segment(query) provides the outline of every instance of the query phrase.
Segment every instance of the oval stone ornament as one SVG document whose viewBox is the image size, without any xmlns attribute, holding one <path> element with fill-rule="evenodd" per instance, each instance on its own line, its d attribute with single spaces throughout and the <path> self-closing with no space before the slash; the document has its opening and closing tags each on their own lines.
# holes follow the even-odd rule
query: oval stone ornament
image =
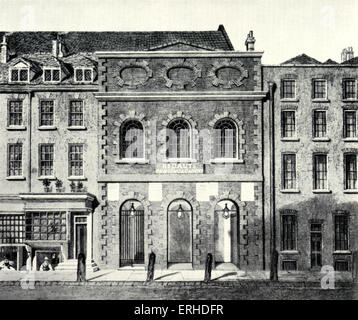
<svg viewBox="0 0 358 320">
<path fill-rule="evenodd" d="M 147 79 L 147 73 L 145 69 L 141 67 L 135 66 L 130 66 L 122 69 L 120 75 L 124 82 L 124 84 L 131 86 L 135 86 L 144 83 Z"/>
<path fill-rule="evenodd" d="M 216 74 L 217 78 L 224 82 L 227 82 L 232 81 L 236 79 L 240 79 L 241 75 L 241 71 L 236 68 L 230 67 L 223 67 L 216 70 Z"/>
<path fill-rule="evenodd" d="M 191 83 L 194 79 L 195 77 L 194 72 L 192 69 L 185 67 L 174 67 L 168 70 L 168 78 L 174 82 L 172 83 L 179 83 L 186 84 Z"/>
</svg>

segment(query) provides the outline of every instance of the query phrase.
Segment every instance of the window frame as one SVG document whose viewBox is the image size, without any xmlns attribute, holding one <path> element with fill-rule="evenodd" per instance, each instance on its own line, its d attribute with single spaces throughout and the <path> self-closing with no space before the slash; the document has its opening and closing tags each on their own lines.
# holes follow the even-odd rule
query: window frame
<svg viewBox="0 0 358 320">
<path fill-rule="evenodd" d="M 28 67 L 23 67 L 19 68 L 13 67 L 11 68 L 9 68 L 9 83 L 29 83 L 30 81 L 30 68 Z M 21 79 L 20 74 L 21 70 L 22 71 L 25 70 L 27 71 L 27 80 L 19 80 Z M 13 71 L 17 71 L 18 76 L 18 80 L 12 80 L 12 73 Z"/>
<path fill-rule="evenodd" d="M 0 214 L 0 223 L 7 222 L 11 222 L 7 224 L 0 224 L 1 229 L 0 234 L 0 244 L 14 244 L 14 245 L 23 243 L 25 240 L 25 215 L 22 213 L 8 213 L 4 214 Z M 9 232 L 11 234 L 17 234 L 13 238 L 12 236 L 8 236 Z M 14 239 L 18 241 L 9 241 L 9 239 Z M 18 230 L 15 230 L 17 226 Z"/>
<path fill-rule="evenodd" d="M 56 128 L 55 121 L 55 100 L 53 99 L 43 99 L 39 100 L 39 129 L 54 129 Z M 44 103 L 45 102 L 52 102 L 53 106 L 52 104 L 52 124 L 42 124 L 42 113 L 43 115 L 42 108 L 42 103 Z"/>
<path fill-rule="evenodd" d="M 61 68 L 54 68 L 47 67 L 43 68 L 43 82 L 46 83 L 59 83 L 61 81 L 62 71 L 61 73 Z M 54 70 L 59 71 L 59 80 L 53 80 L 53 72 L 56 71 Z M 51 73 L 51 80 L 46 80 L 45 77 L 45 73 L 46 71 L 50 71 Z"/>
<path fill-rule="evenodd" d="M 82 99 L 72 99 L 69 101 L 68 118 L 68 128 L 71 129 L 85 129 L 85 125 L 84 112 L 85 109 L 84 104 L 84 100 Z M 82 124 L 80 125 L 72 125 L 71 123 L 72 109 L 71 111 L 72 105 L 72 103 L 76 102 L 75 103 L 81 102 L 82 104 Z M 75 113 L 78 114 L 80 113 Z"/>
<path fill-rule="evenodd" d="M 312 138 L 317 140 L 322 139 L 327 139 L 327 110 L 318 109 L 314 109 L 312 112 Z M 321 124 L 317 124 L 316 120 L 319 120 L 319 118 L 316 118 L 316 114 L 320 114 L 318 113 L 324 114 L 324 120 Z M 321 132 L 316 130 L 317 129 L 317 125 L 319 125 L 322 127 L 324 127 L 324 135 L 322 136 L 317 135 L 317 132 Z"/>
<path fill-rule="evenodd" d="M 212 146 L 213 150 L 211 151 L 212 157 L 212 162 L 226 162 L 230 163 L 232 162 L 236 162 L 240 160 L 240 150 L 239 131 L 239 127 L 237 123 L 234 119 L 225 117 L 226 118 L 221 118 L 217 120 L 213 126 L 212 133 L 213 131 L 212 139 L 214 140 Z M 216 157 L 215 154 L 215 147 L 216 149 L 215 140 L 215 133 L 214 135 L 216 128 L 215 128 L 219 122 L 224 120 L 228 120 L 234 124 L 235 128 L 235 137 L 236 141 L 235 142 L 235 146 L 234 144 L 232 145 L 236 147 L 236 153 L 235 157 L 230 158 L 222 157 Z M 222 147 L 222 145 L 220 145 L 220 150 Z M 225 136 L 225 141 L 226 139 L 226 134 Z"/>
<path fill-rule="evenodd" d="M 68 146 L 68 177 L 69 179 L 74 178 L 84 178 L 84 167 L 85 163 L 84 158 L 84 143 L 69 143 Z M 82 156 L 82 160 L 71 160 L 71 147 L 81 147 L 82 149 L 82 153 L 81 151 Z M 74 175 L 72 171 L 73 170 L 71 164 L 73 161 L 77 162 L 81 161 L 82 163 L 82 174 L 80 175 Z"/>
<path fill-rule="evenodd" d="M 348 140 L 351 139 L 358 139 L 358 133 L 357 135 L 358 127 L 358 114 L 357 110 L 353 109 L 344 109 L 343 112 L 343 138 Z M 354 135 L 352 136 L 347 136 L 347 128 L 346 113 L 353 113 L 354 115 L 353 119 L 354 119 L 355 124 L 354 129 Z"/>
<path fill-rule="evenodd" d="M 358 89 L 357 86 L 357 79 L 353 78 L 345 78 L 343 79 L 342 80 L 342 100 L 346 100 L 348 101 L 353 100 L 357 100 Z M 349 81 L 353 81 L 354 83 L 354 92 L 353 90 L 354 96 L 352 97 L 347 98 L 346 85 L 346 83 Z"/>
<path fill-rule="evenodd" d="M 341 252 L 346 253 L 350 252 L 350 216 L 348 212 L 346 211 L 337 211 L 333 213 L 333 235 L 334 235 L 333 239 L 334 243 L 333 242 L 334 251 L 335 253 L 339 253 Z M 338 249 L 336 245 L 337 245 L 336 223 L 336 217 L 341 217 L 345 218 L 346 226 L 347 237 L 346 244 L 346 248 L 344 249 L 340 248 Z"/>
<path fill-rule="evenodd" d="M 313 191 L 316 192 L 325 192 L 329 191 L 329 187 L 328 170 L 328 153 L 322 152 L 316 152 L 318 153 L 313 153 L 312 174 L 313 172 Z M 317 188 L 317 183 L 316 178 L 317 174 L 316 163 L 315 159 L 319 156 L 325 156 L 325 175 L 326 179 L 324 180 L 325 182 L 325 188 Z"/>
<path fill-rule="evenodd" d="M 320 101 L 324 100 L 324 101 L 328 100 L 328 83 L 327 79 L 321 78 L 316 78 L 312 80 L 312 100 L 315 101 Z M 316 97 L 316 85 L 315 87 L 316 82 L 325 82 L 325 93 L 324 97 Z"/>
<path fill-rule="evenodd" d="M 94 79 L 94 68 L 92 67 L 75 67 L 74 70 L 74 82 L 77 83 L 93 83 Z M 85 70 L 90 70 L 91 72 L 91 80 L 85 80 Z M 82 70 L 83 74 L 83 78 L 82 80 L 78 80 L 77 77 L 77 70 Z"/>
<path fill-rule="evenodd" d="M 343 154 L 343 167 L 344 173 L 343 171 L 344 182 L 343 180 L 344 191 L 358 191 L 358 174 L 357 170 L 358 164 L 358 157 L 357 153 L 351 152 L 347 152 Z M 347 174 L 347 156 L 354 156 L 355 158 L 355 188 L 347 188 L 348 183 Z"/>
<path fill-rule="evenodd" d="M 284 140 L 288 140 L 297 139 L 297 127 L 296 114 L 296 110 L 286 109 L 288 110 L 281 110 L 281 139 Z M 283 134 L 287 131 L 285 130 L 288 124 L 283 120 L 287 119 L 289 118 L 285 118 L 284 115 L 286 113 L 293 113 L 293 124 L 291 123 L 290 125 L 294 127 L 294 130 L 291 130 L 292 134 L 291 136 L 286 136 Z"/>
<path fill-rule="evenodd" d="M 7 146 L 7 178 L 22 178 L 23 176 L 23 143 L 19 142 L 21 143 L 8 143 Z M 21 156 L 21 160 L 10 160 L 10 150 L 11 146 L 19 146 L 21 147 L 21 151 L 20 156 Z M 10 163 L 11 161 L 20 163 L 20 170 L 21 174 L 17 175 L 11 175 L 10 172 Z"/>
<path fill-rule="evenodd" d="M 24 111 L 23 100 L 19 99 L 10 99 L 8 100 L 7 115 L 7 128 L 14 128 L 12 129 L 20 128 L 24 128 Z M 17 102 L 21 104 L 21 124 L 11 124 L 11 110 L 10 110 L 12 102 Z"/>
<path fill-rule="evenodd" d="M 294 152 L 283 152 L 281 156 L 281 190 L 286 191 L 290 191 L 297 190 L 297 154 Z M 294 167 L 295 165 L 294 176 L 295 176 L 293 182 L 294 180 L 293 186 L 294 184 L 293 188 L 285 188 L 285 164 L 284 162 L 285 156 L 294 156 Z"/>
<path fill-rule="evenodd" d="M 168 137 L 167 130 L 169 129 L 168 126 L 173 122 L 178 120 L 182 120 L 187 123 L 189 130 L 189 145 L 188 147 L 189 153 L 188 157 L 169 157 L 169 152 L 168 143 L 169 139 L 165 144 L 165 157 L 164 161 L 167 162 L 193 162 L 193 149 L 192 151 L 193 143 L 193 132 L 192 127 L 189 121 L 186 119 L 182 117 L 178 117 L 174 118 L 167 124 L 165 128 L 166 132 L 166 138 Z"/>
<path fill-rule="evenodd" d="M 285 100 L 287 101 L 292 100 L 296 100 L 297 98 L 297 84 L 296 79 L 288 78 L 284 78 L 282 79 L 281 80 L 281 100 Z M 285 97 L 285 89 L 284 91 L 285 86 L 285 82 L 289 82 L 293 83 L 293 97 Z"/>
<path fill-rule="evenodd" d="M 282 211 L 280 215 L 281 243 L 281 252 L 297 252 L 298 250 L 298 222 L 297 211 L 293 210 L 286 210 Z M 283 235 L 285 235 L 284 220 L 287 216 L 288 217 L 294 218 L 294 224 L 291 228 L 294 233 L 294 238 L 291 234 L 291 237 L 293 241 L 293 246 L 289 248 L 285 248 L 285 243 L 289 240 L 288 238 L 286 242 Z"/>
<path fill-rule="evenodd" d="M 41 179 L 55 179 L 55 144 L 53 143 L 40 143 L 38 147 L 38 177 Z M 42 160 L 41 157 L 41 147 L 44 146 L 52 146 L 52 174 L 50 175 L 42 175 L 42 167 L 41 165 L 42 161 L 50 161 L 48 160 Z"/>
</svg>

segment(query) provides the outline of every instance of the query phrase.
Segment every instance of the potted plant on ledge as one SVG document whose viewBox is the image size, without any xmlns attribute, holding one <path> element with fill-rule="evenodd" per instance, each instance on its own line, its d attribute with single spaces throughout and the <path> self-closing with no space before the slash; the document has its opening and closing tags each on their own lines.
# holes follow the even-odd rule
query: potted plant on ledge
<svg viewBox="0 0 358 320">
<path fill-rule="evenodd" d="M 84 191 L 83 187 L 83 183 L 80 181 L 78 181 L 77 186 L 77 192 L 83 192 Z"/>
<path fill-rule="evenodd" d="M 55 184 L 56 188 L 56 192 L 63 192 L 63 184 L 62 180 L 61 180 L 57 178 L 56 179 Z"/>
<path fill-rule="evenodd" d="M 51 181 L 50 180 L 46 178 L 46 179 L 43 180 L 42 183 L 44 187 L 44 191 L 48 193 L 49 192 L 51 192 L 52 188 L 50 187 L 51 183 Z"/>
<path fill-rule="evenodd" d="M 72 192 L 76 192 L 76 185 L 74 181 L 71 181 L 70 186 L 71 193 Z"/>
</svg>

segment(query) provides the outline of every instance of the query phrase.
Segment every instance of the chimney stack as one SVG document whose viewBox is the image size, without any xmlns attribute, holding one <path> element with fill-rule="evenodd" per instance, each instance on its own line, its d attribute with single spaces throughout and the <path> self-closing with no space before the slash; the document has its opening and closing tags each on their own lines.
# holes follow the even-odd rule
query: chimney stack
<svg viewBox="0 0 358 320">
<path fill-rule="evenodd" d="M 3 63 L 7 63 L 9 59 L 8 48 L 7 40 L 7 36 L 5 35 L 4 34 L 3 39 L 1 44 L 0 55 L 0 62 Z"/>
<path fill-rule="evenodd" d="M 349 60 L 353 58 L 354 58 L 354 54 L 353 47 L 347 47 L 349 48 L 345 48 L 342 50 L 341 57 L 341 62 L 344 62 Z"/>
<path fill-rule="evenodd" d="M 247 52 L 248 51 L 253 51 L 255 50 L 254 45 L 256 40 L 255 39 L 253 35 L 253 31 L 250 31 L 245 42 Z"/>
<path fill-rule="evenodd" d="M 57 58 L 62 57 L 63 57 L 63 47 L 62 38 L 61 40 L 59 33 L 57 36 L 57 39 L 52 41 L 52 55 Z"/>
</svg>

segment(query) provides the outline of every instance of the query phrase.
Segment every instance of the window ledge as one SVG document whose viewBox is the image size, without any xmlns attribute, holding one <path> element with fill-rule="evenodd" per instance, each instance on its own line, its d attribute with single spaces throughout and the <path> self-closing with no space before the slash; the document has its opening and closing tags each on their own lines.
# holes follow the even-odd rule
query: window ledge
<svg viewBox="0 0 358 320">
<path fill-rule="evenodd" d="M 332 193 L 332 191 L 328 189 L 316 189 L 312 190 L 313 193 L 322 194 L 328 193 Z"/>
<path fill-rule="evenodd" d="M 343 141 L 346 142 L 358 142 L 358 137 L 354 137 L 350 138 L 343 138 Z"/>
<path fill-rule="evenodd" d="M 284 250 L 279 252 L 281 253 L 279 254 L 290 254 L 294 255 L 299 254 L 299 251 L 297 250 Z"/>
<path fill-rule="evenodd" d="M 70 126 L 69 125 L 68 130 L 87 130 L 87 127 L 83 126 Z"/>
<path fill-rule="evenodd" d="M 315 137 L 317 138 L 312 138 L 312 141 L 317 142 L 327 142 L 331 141 L 331 139 L 327 137 Z"/>
<path fill-rule="evenodd" d="M 280 101 L 283 102 L 299 102 L 299 99 L 295 98 L 281 98 Z"/>
<path fill-rule="evenodd" d="M 283 193 L 300 193 L 300 190 L 298 189 L 281 189 L 280 192 Z"/>
<path fill-rule="evenodd" d="M 129 159 L 123 158 L 125 159 L 120 159 L 115 161 L 115 163 L 122 164 L 148 164 L 149 162 L 149 160 L 143 159 L 127 158 Z"/>
<path fill-rule="evenodd" d="M 354 98 L 355 99 L 351 98 L 353 99 L 342 99 L 342 102 L 358 102 L 358 99 Z"/>
<path fill-rule="evenodd" d="M 349 250 L 336 250 L 332 253 L 335 254 L 351 254 L 351 251 Z"/>
<path fill-rule="evenodd" d="M 57 130 L 57 127 L 55 126 L 40 126 L 39 125 L 38 130 Z"/>
<path fill-rule="evenodd" d="M 357 194 L 358 193 L 358 189 L 347 189 L 343 191 L 343 193 L 348 194 Z"/>
<path fill-rule="evenodd" d="M 40 176 L 39 175 L 38 180 L 46 180 L 44 179 L 52 180 L 56 180 L 56 177 L 54 176 Z"/>
<path fill-rule="evenodd" d="M 329 99 L 315 98 L 317 99 L 312 99 L 312 102 L 317 103 L 329 103 L 330 101 Z"/>
<path fill-rule="evenodd" d="M 224 159 L 219 158 L 217 159 L 212 159 L 211 158 L 210 163 L 220 164 L 221 163 L 244 163 L 244 160 L 242 159 L 232 159 L 226 158 L 228 159 L 224 158 Z"/>
<path fill-rule="evenodd" d="M 296 137 L 283 137 L 282 136 L 281 141 L 288 142 L 296 142 L 300 141 L 300 138 Z"/>
<path fill-rule="evenodd" d="M 11 126 L 7 126 L 6 129 L 9 130 L 26 130 L 26 126 L 20 125 L 9 125 Z"/>
<path fill-rule="evenodd" d="M 84 181 L 88 179 L 84 176 L 70 176 L 69 175 L 68 180 L 72 181 L 76 180 L 80 181 Z"/>
<path fill-rule="evenodd" d="M 196 163 L 197 161 L 196 159 L 186 158 L 172 158 L 168 159 L 162 159 L 162 162 L 165 163 Z"/>
<path fill-rule="evenodd" d="M 23 176 L 10 176 L 6 177 L 6 180 L 14 181 L 19 180 L 25 180 L 27 179 Z"/>
</svg>

